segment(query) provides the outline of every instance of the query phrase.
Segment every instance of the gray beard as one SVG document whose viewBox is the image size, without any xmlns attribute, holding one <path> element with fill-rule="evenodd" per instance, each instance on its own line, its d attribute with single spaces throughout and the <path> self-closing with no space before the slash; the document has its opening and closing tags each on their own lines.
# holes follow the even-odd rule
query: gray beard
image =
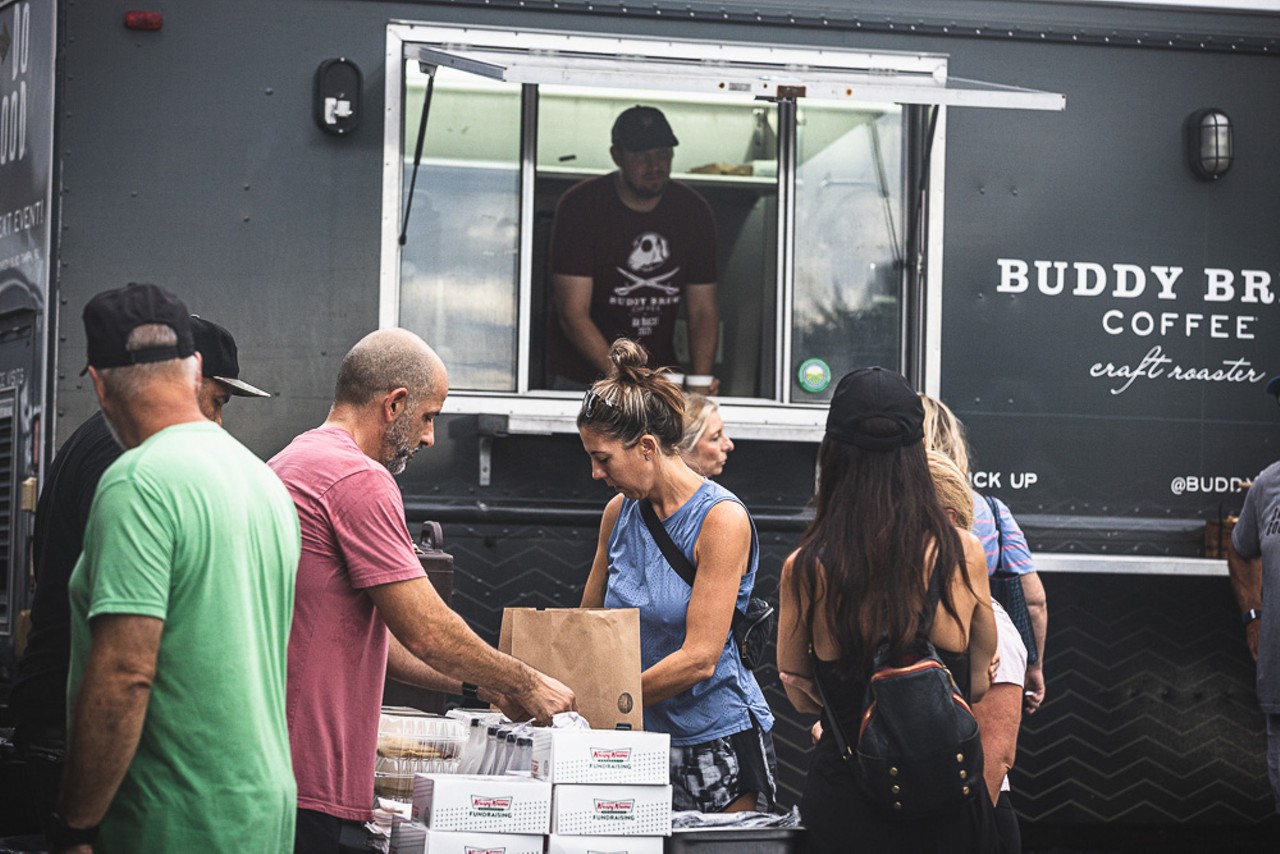
<svg viewBox="0 0 1280 854">
<path fill-rule="evenodd" d="M 383 464 L 393 476 L 401 474 L 416 451 L 416 447 L 411 444 L 410 436 L 413 426 L 409 416 L 407 412 L 390 424 L 384 439 L 384 456 L 388 457 L 383 460 Z"/>
<path fill-rule="evenodd" d="M 409 452 L 398 452 L 395 457 L 385 463 L 385 466 L 393 476 L 403 473 L 411 456 Z"/>
</svg>

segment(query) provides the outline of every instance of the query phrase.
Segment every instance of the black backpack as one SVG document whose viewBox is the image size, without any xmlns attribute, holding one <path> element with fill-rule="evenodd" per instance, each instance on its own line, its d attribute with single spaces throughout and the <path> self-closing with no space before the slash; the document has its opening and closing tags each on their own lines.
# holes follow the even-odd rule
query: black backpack
<svg viewBox="0 0 1280 854">
<path fill-rule="evenodd" d="M 987 796 L 983 773 L 983 755 L 978 724 L 948 669 L 927 637 L 927 628 L 923 623 L 910 661 L 889 662 L 889 639 L 883 638 L 875 651 L 873 667 L 867 683 L 857 740 L 852 746 L 837 719 L 815 667 L 814 672 L 824 707 L 824 716 L 843 760 L 851 767 L 864 796 L 887 816 L 908 820 L 954 810 L 975 796 Z M 936 585 L 931 582 L 928 600 L 936 610 Z"/>
</svg>

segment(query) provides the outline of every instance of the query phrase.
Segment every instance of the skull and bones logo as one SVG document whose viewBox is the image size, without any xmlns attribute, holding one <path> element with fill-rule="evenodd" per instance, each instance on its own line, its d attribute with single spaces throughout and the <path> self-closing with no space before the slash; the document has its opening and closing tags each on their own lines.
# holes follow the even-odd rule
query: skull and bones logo
<svg viewBox="0 0 1280 854">
<path fill-rule="evenodd" d="M 645 232 L 635 238 L 627 263 L 631 270 L 640 273 L 655 269 L 667 261 L 670 253 L 666 239 L 661 235 L 654 232 Z"/>
<path fill-rule="evenodd" d="M 616 287 L 614 291 L 617 296 L 625 296 L 638 289 L 649 287 L 654 288 L 668 295 L 676 295 L 680 288 L 666 283 L 679 272 L 679 268 L 651 277 L 635 274 L 651 271 L 663 265 L 669 257 L 668 243 L 664 237 L 654 232 L 645 232 L 635 238 L 627 263 L 631 271 L 618 267 L 618 272 L 630 283 Z"/>
</svg>

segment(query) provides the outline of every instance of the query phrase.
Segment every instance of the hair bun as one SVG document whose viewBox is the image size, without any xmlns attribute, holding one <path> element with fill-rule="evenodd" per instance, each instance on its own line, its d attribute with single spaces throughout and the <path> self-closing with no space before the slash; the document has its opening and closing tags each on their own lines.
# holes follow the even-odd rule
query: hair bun
<svg viewBox="0 0 1280 854">
<path fill-rule="evenodd" d="M 611 346 L 609 353 L 609 359 L 616 368 L 619 378 L 629 382 L 636 383 L 641 382 L 650 372 L 647 367 L 648 361 L 648 353 L 642 345 L 630 339 L 623 337 L 615 340 Z"/>
</svg>

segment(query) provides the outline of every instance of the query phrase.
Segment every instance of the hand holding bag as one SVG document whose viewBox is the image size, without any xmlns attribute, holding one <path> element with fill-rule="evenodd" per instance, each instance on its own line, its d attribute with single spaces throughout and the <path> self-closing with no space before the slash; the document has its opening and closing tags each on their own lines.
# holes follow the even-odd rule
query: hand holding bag
<svg viewBox="0 0 1280 854">
<path fill-rule="evenodd" d="M 775 608 L 766 600 L 753 596 L 748 601 L 746 612 L 735 608 L 731 629 L 738 646 L 743 665 L 752 670 L 763 663 L 775 620 Z M 643 499 L 640 503 L 641 514 L 653 538 L 671 567 L 692 589 L 696 572 L 696 568 L 670 538 L 649 501 Z"/>
<path fill-rule="evenodd" d="M 639 632 L 639 611 L 633 608 L 606 609 L 602 608 L 506 608 L 503 613 L 499 650 L 564 683 L 575 692 L 578 711 L 596 729 L 643 729 Z"/>
</svg>

